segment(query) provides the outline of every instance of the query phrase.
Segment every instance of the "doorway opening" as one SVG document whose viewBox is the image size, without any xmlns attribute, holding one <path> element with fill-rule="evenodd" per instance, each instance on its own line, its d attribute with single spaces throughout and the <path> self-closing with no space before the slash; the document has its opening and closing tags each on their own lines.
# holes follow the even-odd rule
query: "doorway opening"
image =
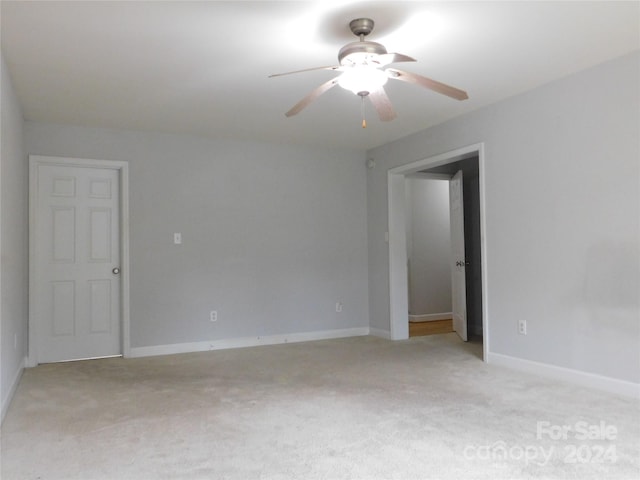
<svg viewBox="0 0 640 480">
<path fill-rule="evenodd" d="M 451 247 L 450 181 L 451 175 L 421 171 L 406 177 L 406 220 L 409 315 L 409 337 L 430 335 L 453 332 Z"/>
<path fill-rule="evenodd" d="M 452 267 L 452 277 L 458 271 L 466 288 L 460 303 L 465 314 L 464 336 L 459 325 L 456 329 L 463 339 L 483 343 L 483 358 L 487 358 L 489 341 L 488 334 L 488 319 L 486 313 L 486 260 L 484 236 L 484 169 L 483 144 L 477 144 L 392 169 L 388 172 L 389 206 L 390 324 L 390 335 L 392 339 L 405 339 L 409 337 L 409 330 L 426 330 L 438 333 L 447 331 L 450 319 L 454 317 L 454 299 L 450 304 L 453 308 L 449 311 L 442 305 L 435 309 L 439 312 L 430 312 L 420 316 L 419 303 L 409 301 L 411 288 L 414 292 L 419 286 L 412 284 L 410 253 L 416 249 L 409 238 L 412 218 L 407 209 L 408 183 L 409 179 L 438 179 L 448 184 L 451 177 L 457 172 L 462 172 L 461 192 L 464 208 L 464 237 L 462 257 L 457 258 L 447 255 Z M 455 296 L 455 280 L 449 291 L 442 295 L 441 300 L 447 301 L 447 294 Z M 410 324 L 408 314 L 413 321 L 428 320 L 421 325 Z M 434 275 L 439 276 L 436 266 L 431 266 Z M 434 221 L 433 226 L 429 223 L 427 227 L 438 228 L 438 223 Z"/>
</svg>

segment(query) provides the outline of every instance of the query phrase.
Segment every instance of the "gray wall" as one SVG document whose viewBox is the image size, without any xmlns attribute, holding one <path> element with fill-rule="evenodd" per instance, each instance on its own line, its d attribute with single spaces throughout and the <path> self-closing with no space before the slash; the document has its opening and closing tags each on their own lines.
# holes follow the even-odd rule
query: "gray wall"
<svg viewBox="0 0 640 480">
<path fill-rule="evenodd" d="M 409 313 L 417 315 L 447 313 L 451 312 L 451 271 L 450 256 L 451 252 L 449 214 L 449 181 L 423 178 L 408 178 L 406 182 L 407 206 L 407 252 L 409 263 Z"/>
<path fill-rule="evenodd" d="M 367 152 L 378 166 L 368 172 L 368 216 L 370 304 L 371 328 L 389 330 L 388 252 L 384 237 L 388 222 L 387 201 L 387 169 L 480 142 L 485 142 L 485 176 L 488 321 L 491 352 L 631 381 L 640 382 L 638 343 L 640 339 L 639 305 L 640 277 L 639 228 L 640 214 L 639 173 L 640 89 L 639 51 Z M 517 335 L 516 321 L 522 318 L 528 320 L 528 336 Z"/>
<path fill-rule="evenodd" d="M 23 133 L 23 117 L 3 56 L 1 62 L 1 102 L 0 211 L 0 292 L 1 300 L 0 323 L 0 355 L 1 361 L 0 378 L 0 398 L 2 402 L 2 416 L 7 410 L 9 397 L 23 368 L 27 345 L 28 307 L 28 166 L 24 152 Z"/>
<path fill-rule="evenodd" d="M 98 129 L 27 122 L 25 132 L 27 153 L 129 161 L 130 168 L 131 270 L 131 347 L 137 347 L 361 327 L 368 327 L 365 157 L 363 152 L 208 139 L 176 135 Z M 173 245 L 173 232 L 182 232 L 182 245 Z M 218 322 L 209 322 L 209 310 L 218 310 Z M 343 313 L 336 313 L 335 302 L 343 303 Z"/>
</svg>

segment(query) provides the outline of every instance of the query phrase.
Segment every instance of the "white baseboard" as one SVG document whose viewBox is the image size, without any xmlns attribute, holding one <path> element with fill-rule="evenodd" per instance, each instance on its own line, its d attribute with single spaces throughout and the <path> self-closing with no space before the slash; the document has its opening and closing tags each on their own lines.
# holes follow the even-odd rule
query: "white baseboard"
<svg viewBox="0 0 640 480">
<path fill-rule="evenodd" d="M 140 347 L 132 347 L 130 353 L 130 357 L 141 357 L 205 351 L 239 348 L 300 342 L 369 335 L 369 327 L 344 329 L 297 333 L 278 335 L 234 338 L 176 344 L 163 345 Z"/>
<path fill-rule="evenodd" d="M 453 318 L 452 312 L 441 312 L 443 313 L 421 314 L 409 314 L 409 322 L 424 322 L 442 320 L 448 320 Z"/>
<path fill-rule="evenodd" d="M 600 390 L 629 397 L 640 398 L 640 384 L 572 369 L 532 361 L 495 353 L 489 353 L 487 362 L 491 364 L 503 366 L 547 377 L 565 381 Z"/>
<path fill-rule="evenodd" d="M 371 335 L 389 340 L 391 339 L 391 335 L 390 331 L 376 328 L 370 328 L 369 334 Z"/>
<path fill-rule="evenodd" d="M 24 358 L 19 365 L 17 371 L 15 372 L 13 380 L 8 391 L 2 400 L 0 418 L 1 423 L 4 419 L 19 383 L 25 367 L 26 362 L 26 358 Z"/>
</svg>

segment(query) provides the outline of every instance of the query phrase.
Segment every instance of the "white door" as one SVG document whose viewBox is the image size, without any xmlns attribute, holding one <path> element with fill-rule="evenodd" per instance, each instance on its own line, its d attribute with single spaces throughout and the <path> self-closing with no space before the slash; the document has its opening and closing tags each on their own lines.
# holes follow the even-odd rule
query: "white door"
<svg viewBox="0 0 640 480">
<path fill-rule="evenodd" d="M 32 244 L 35 250 L 33 270 L 35 277 L 32 287 L 32 304 L 37 347 L 37 363 L 51 362 L 118 355 L 122 353 L 120 306 L 120 178 L 118 169 L 71 165 L 38 164 L 35 173 L 37 177 L 36 185 L 35 217 Z"/>
<path fill-rule="evenodd" d="M 459 335 L 462 340 L 467 341 L 466 285 L 465 278 L 465 255 L 464 232 L 463 186 L 462 171 L 458 171 L 450 181 L 450 219 L 451 241 L 452 256 L 451 257 L 452 267 L 452 304 L 453 326 L 454 331 Z"/>
</svg>

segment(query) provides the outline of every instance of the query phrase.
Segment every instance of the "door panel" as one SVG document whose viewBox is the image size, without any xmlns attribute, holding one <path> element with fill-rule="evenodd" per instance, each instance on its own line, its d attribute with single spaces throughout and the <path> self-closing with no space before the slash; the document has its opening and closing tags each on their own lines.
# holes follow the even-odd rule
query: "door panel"
<svg viewBox="0 0 640 480">
<path fill-rule="evenodd" d="M 52 252 L 51 259 L 53 263 L 73 263 L 75 260 L 75 208 L 71 207 L 51 207 L 52 234 L 52 242 L 51 240 Z"/>
<path fill-rule="evenodd" d="M 112 294 L 111 289 L 111 282 L 107 280 L 89 280 L 89 290 L 90 294 L 89 299 L 90 308 L 89 306 L 90 329 L 91 333 L 109 333 L 111 329 L 111 318 L 112 314 L 111 303 Z"/>
<path fill-rule="evenodd" d="M 37 195 L 34 231 L 35 264 L 34 299 L 35 319 L 38 363 L 117 355 L 122 354 L 120 307 L 120 277 L 111 271 L 120 265 L 120 237 L 119 173 L 117 169 L 49 164 L 39 164 L 37 168 Z"/>
<path fill-rule="evenodd" d="M 458 171 L 450 181 L 450 210 L 451 244 L 452 254 L 451 258 L 452 266 L 452 304 L 453 326 L 454 331 L 459 335 L 462 340 L 467 341 L 466 283 L 465 274 L 465 264 L 464 221 L 463 198 L 463 182 L 462 171 Z"/>
<path fill-rule="evenodd" d="M 90 235 L 89 242 L 89 261 L 93 263 L 107 263 L 111 262 L 111 240 L 112 236 L 111 231 L 112 226 L 111 213 L 111 209 L 103 208 L 89 208 Z"/>
<path fill-rule="evenodd" d="M 73 335 L 75 328 L 75 281 L 52 281 L 50 284 L 51 289 L 52 307 L 51 324 L 52 322 L 52 335 L 57 337 Z"/>
</svg>

